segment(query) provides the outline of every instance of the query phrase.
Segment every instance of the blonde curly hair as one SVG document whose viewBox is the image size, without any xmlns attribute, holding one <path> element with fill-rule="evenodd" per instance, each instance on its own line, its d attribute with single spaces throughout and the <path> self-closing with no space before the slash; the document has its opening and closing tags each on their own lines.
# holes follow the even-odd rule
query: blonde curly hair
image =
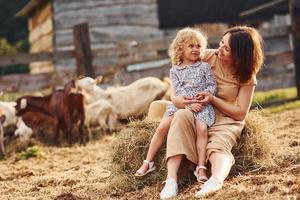
<svg viewBox="0 0 300 200">
<path fill-rule="evenodd" d="M 190 41 L 195 41 L 200 44 L 201 47 L 200 52 L 200 58 L 201 60 L 203 50 L 207 47 L 207 39 L 206 37 L 200 30 L 192 28 L 187 27 L 178 31 L 176 36 L 173 40 L 169 48 L 168 53 L 170 58 L 173 65 L 179 65 L 183 62 L 182 58 L 184 46 Z"/>
</svg>

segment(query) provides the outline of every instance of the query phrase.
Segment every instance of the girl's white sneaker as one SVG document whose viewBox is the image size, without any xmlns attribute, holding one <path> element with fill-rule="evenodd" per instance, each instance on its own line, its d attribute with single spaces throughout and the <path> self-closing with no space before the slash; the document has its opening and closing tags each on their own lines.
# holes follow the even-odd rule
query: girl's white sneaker
<svg viewBox="0 0 300 200">
<path fill-rule="evenodd" d="M 165 185 L 163 189 L 160 194 L 160 199 L 162 200 L 171 198 L 177 196 L 178 190 L 178 186 L 176 180 L 172 178 L 167 178 L 165 182 Z"/>
</svg>

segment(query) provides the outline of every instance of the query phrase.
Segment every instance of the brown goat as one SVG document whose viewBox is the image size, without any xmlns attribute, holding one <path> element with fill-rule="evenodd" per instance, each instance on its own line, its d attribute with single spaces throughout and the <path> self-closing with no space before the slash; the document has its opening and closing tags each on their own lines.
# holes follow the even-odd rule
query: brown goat
<svg viewBox="0 0 300 200">
<path fill-rule="evenodd" d="M 54 141 L 57 143 L 59 135 L 59 131 L 62 130 L 67 138 L 69 145 L 73 144 L 72 143 L 72 135 L 71 133 L 73 125 L 79 123 L 79 133 L 80 145 L 85 143 L 83 136 L 83 128 L 85 117 L 84 113 L 83 98 L 82 94 L 72 92 L 77 89 L 73 80 L 64 85 L 64 91 L 55 91 L 50 95 L 44 97 L 24 96 L 17 99 L 16 112 L 16 116 L 21 116 L 28 112 L 39 112 L 54 118 L 56 122 Z"/>
<path fill-rule="evenodd" d="M 50 132 L 48 130 L 52 131 L 54 126 L 55 128 L 57 125 L 57 119 L 52 116 L 44 114 L 45 113 L 27 111 L 29 112 L 22 113 L 21 117 L 25 124 L 33 130 L 36 136 L 37 136 L 41 139 L 45 139 L 45 141 L 49 141 L 46 133 Z"/>
</svg>

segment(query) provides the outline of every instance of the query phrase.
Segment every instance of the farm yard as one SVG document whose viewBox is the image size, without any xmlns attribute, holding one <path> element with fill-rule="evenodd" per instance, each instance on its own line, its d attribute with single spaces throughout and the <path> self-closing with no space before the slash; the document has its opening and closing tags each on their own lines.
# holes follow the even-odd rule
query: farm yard
<svg viewBox="0 0 300 200">
<path fill-rule="evenodd" d="M 89 199 L 158 199 L 158 195 L 162 187 L 161 183 L 157 177 L 160 172 L 156 171 L 153 173 L 152 184 L 144 186 L 135 191 L 131 191 L 127 189 L 122 190 L 122 183 L 124 188 L 137 188 L 139 185 L 129 186 L 125 184 L 138 184 L 134 181 L 130 181 L 113 185 L 112 177 L 122 179 L 122 175 L 116 175 L 113 167 L 111 149 L 119 133 L 114 134 L 101 134 L 98 139 L 90 142 L 85 146 L 75 145 L 71 147 L 54 147 L 42 145 L 36 142 L 35 144 L 39 145 L 40 152 L 40 156 L 24 160 L 16 161 L 16 153 L 0 163 L 1 174 L 0 177 L 0 199 L 7 199 Z M 278 145 L 271 147 L 275 152 L 273 165 L 266 167 L 259 167 L 230 176 L 225 182 L 225 186 L 220 192 L 210 195 L 207 199 L 300 199 L 300 161 L 299 157 L 300 149 L 300 143 L 299 139 L 300 129 L 300 108 L 294 108 L 263 117 L 267 121 L 270 137 L 270 143 L 274 140 L 278 140 Z M 193 199 L 195 191 L 199 189 L 199 185 L 192 178 L 189 183 L 182 186 L 180 194 L 177 199 Z M 136 169 L 132 169 L 131 174 L 124 174 L 133 179 L 133 174 Z M 120 184 L 120 188 L 114 187 Z M 151 179 L 150 174 L 148 179 Z"/>
<path fill-rule="evenodd" d="M 83 1 L 69 0 L 19 0 L 15 1 L 0 1 L 0 35 L 0 200 L 70 200 L 159 199 L 167 176 L 165 140 L 155 159 L 156 170 L 141 178 L 134 175 L 145 159 L 152 138 L 158 126 L 157 110 L 160 118 L 171 95 L 170 89 L 177 89 L 169 76 L 174 59 L 169 47 L 179 29 L 186 27 L 200 28 L 207 37 L 208 49 L 218 49 L 218 54 L 214 52 L 211 57 L 218 58 L 216 63 L 204 56 L 204 60 L 210 64 L 217 83 L 216 101 L 233 109 L 227 110 L 211 100 L 221 113 L 228 115 L 227 119 L 239 121 L 243 119 L 246 105 L 250 107 L 241 136 L 232 150 L 235 162 L 221 189 L 200 199 L 251 199 L 300 200 L 300 32 L 299 26 L 300 0 L 222 0 L 209 0 L 185 2 L 180 0 L 109 0 L 101 1 L 87 0 Z M 264 47 L 260 48 L 259 36 L 249 36 L 257 46 L 250 50 L 240 42 L 239 53 L 250 53 L 252 68 L 262 66 L 256 77 L 257 83 L 251 105 L 247 103 L 250 94 L 248 85 L 233 76 L 233 66 L 240 69 L 239 56 L 233 55 L 233 33 L 224 33 L 237 23 L 254 27 L 262 37 Z M 179 171 L 177 200 L 195 199 L 195 192 L 212 183 L 219 184 L 216 177 L 215 181 L 205 185 L 198 183 L 192 171 Z M 195 111 L 179 95 L 180 107 Z M 212 162 L 207 164 L 209 177 L 214 167 Z M 236 92 L 233 102 L 227 97 Z M 201 49 L 191 52 L 199 57 Z M 230 143 L 233 136 L 220 142 Z M 191 170 L 183 161 L 183 169 Z M 219 123 L 222 117 L 218 116 L 215 125 Z M 202 55 L 207 55 L 214 51 L 208 50 Z M 148 109 L 155 105 L 159 105 L 158 109 Z M 211 134 L 209 143 L 214 143 Z M 241 73 L 237 68 L 234 75 Z M 228 44 L 231 50 L 223 48 Z M 153 104 L 157 99 L 161 104 Z M 227 84 L 229 89 L 221 88 Z"/>
</svg>

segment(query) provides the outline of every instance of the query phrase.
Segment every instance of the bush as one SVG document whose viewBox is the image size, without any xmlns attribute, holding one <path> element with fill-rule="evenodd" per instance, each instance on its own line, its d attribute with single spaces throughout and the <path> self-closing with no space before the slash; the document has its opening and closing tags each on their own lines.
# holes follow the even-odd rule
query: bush
<svg viewBox="0 0 300 200">
<path fill-rule="evenodd" d="M 6 39 L 2 38 L 0 38 L 0 55 L 14 55 L 18 53 L 19 52 L 27 52 L 29 47 L 28 41 L 26 40 L 20 40 L 14 45 L 9 44 Z M 28 65 L 8 65 L 10 66 L 1 67 L 0 70 L 0 75 L 14 74 L 21 73 L 29 73 L 30 69 L 29 69 Z"/>
</svg>

